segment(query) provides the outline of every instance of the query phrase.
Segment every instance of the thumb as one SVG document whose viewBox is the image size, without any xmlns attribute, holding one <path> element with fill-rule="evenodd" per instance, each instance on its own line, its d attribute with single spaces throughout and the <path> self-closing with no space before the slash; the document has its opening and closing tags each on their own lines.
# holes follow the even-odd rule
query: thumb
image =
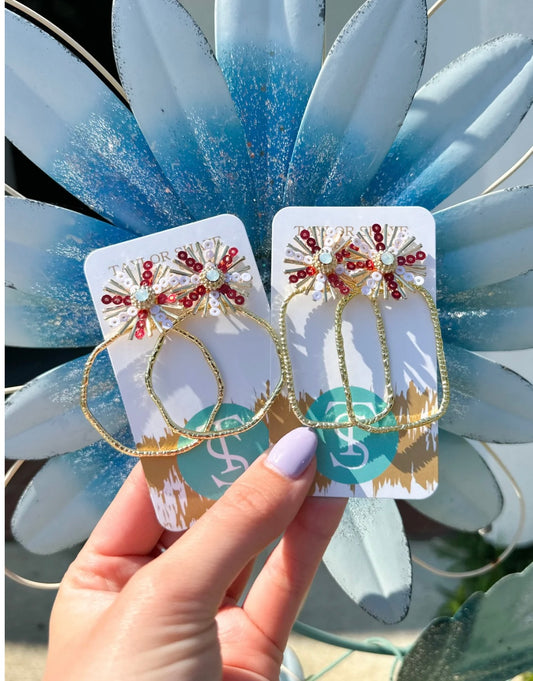
<svg viewBox="0 0 533 681">
<path fill-rule="evenodd" d="M 313 430 L 302 427 L 289 432 L 272 449 L 268 455 L 261 456 L 228 490 L 220 500 L 181 538 L 162 555 L 145 568 L 158 571 L 157 582 L 164 587 L 157 591 L 167 612 L 171 602 L 178 610 L 187 600 L 205 609 L 203 615 L 214 616 L 229 586 L 253 557 L 282 533 L 293 519 L 306 497 L 315 473 L 314 457 L 318 438 Z"/>
</svg>

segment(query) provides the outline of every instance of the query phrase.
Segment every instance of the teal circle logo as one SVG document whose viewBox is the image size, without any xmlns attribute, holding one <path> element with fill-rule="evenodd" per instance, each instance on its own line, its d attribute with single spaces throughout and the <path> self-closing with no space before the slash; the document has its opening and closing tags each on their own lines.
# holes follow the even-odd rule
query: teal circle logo
<svg viewBox="0 0 533 681">
<path fill-rule="evenodd" d="M 188 452 L 181 454 L 177 457 L 178 466 L 187 484 L 200 494 L 211 499 L 218 499 L 227 489 L 269 445 L 269 435 L 267 427 L 263 422 L 259 422 L 256 426 L 242 433 L 216 439 L 206 440 Z M 240 405 L 226 403 L 221 405 L 213 424 L 213 430 L 224 430 L 236 428 L 249 421 L 255 415 L 252 411 Z M 207 421 L 214 407 L 210 406 L 195 414 L 187 423 L 187 428 L 200 429 Z"/>
<path fill-rule="evenodd" d="M 399 432 L 379 433 L 371 433 L 355 427 L 336 429 L 316 429 L 319 440 L 317 451 L 317 467 L 320 473 L 337 482 L 348 484 L 358 484 L 371 480 L 379 475 L 389 467 L 396 453 L 399 439 Z M 318 421 L 342 423 L 348 421 L 344 389 L 340 387 L 326 392 L 317 399 L 307 411 L 306 417 Z M 386 404 L 379 396 L 368 390 L 358 387 L 351 387 L 351 396 L 355 414 L 359 417 L 369 419 L 384 410 Z M 397 423 L 394 415 L 389 413 L 374 425 L 390 426 Z"/>
</svg>

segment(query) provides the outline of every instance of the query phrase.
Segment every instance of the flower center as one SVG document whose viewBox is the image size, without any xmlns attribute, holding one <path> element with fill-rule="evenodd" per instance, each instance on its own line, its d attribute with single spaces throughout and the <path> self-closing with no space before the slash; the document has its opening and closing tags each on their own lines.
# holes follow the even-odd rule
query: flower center
<svg viewBox="0 0 533 681">
<path fill-rule="evenodd" d="M 130 293 L 131 300 L 134 307 L 138 309 L 143 309 L 153 304 L 155 300 L 155 294 L 151 286 L 141 286 L 135 290 Z"/>
<path fill-rule="evenodd" d="M 322 249 L 314 256 L 313 263 L 317 271 L 323 274 L 328 274 L 332 272 L 335 268 L 336 263 L 333 255 L 330 250 Z"/>
<path fill-rule="evenodd" d="M 378 271 L 385 273 L 391 272 L 395 270 L 396 266 L 396 258 L 394 254 L 387 250 L 379 254 L 375 260 L 377 267 Z"/>
<path fill-rule="evenodd" d="M 218 289 L 223 282 L 223 273 L 212 263 L 207 263 L 205 267 L 200 276 L 202 282 L 206 287 L 207 291 L 212 291 Z"/>
</svg>

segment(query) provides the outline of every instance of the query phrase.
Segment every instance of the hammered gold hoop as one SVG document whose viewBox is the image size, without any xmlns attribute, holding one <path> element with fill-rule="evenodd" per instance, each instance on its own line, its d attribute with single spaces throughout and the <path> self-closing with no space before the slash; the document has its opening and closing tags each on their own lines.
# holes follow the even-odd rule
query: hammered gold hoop
<svg viewBox="0 0 533 681">
<path fill-rule="evenodd" d="M 181 308 L 172 327 L 164 330 L 158 340 L 150 357 L 145 374 L 145 383 L 149 394 L 159 410 L 166 424 L 174 433 L 199 441 L 215 439 L 244 432 L 252 428 L 262 420 L 279 394 L 283 384 L 283 370 L 278 336 L 268 322 L 246 308 L 245 302 L 253 283 L 249 266 L 237 247 L 224 244 L 217 236 L 177 249 L 177 256 L 169 270 L 176 281 L 176 294 Z M 227 315 L 240 314 L 254 321 L 266 331 L 272 340 L 280 363 L 280 378 L 264 404 L 249 420 L 237 427 L 215 431 L 211 430 L 214 420 L 213 414 L 219 409 L 224 397 L 224 386 L 221 372 L 212 358 L 208 361 L 218 383 L 217 401 L 210 419 L 201 430 L 192 430 L 178 424 L 172 419 L 153 386 L 153 373 L 154 365 L 169 333 L 173 330 L 183 333 L 180 325 L 187 318 Z"/>
<path fill-rule="evenodd" d="M 168 335 L 172 330 L 192 336 L 179 327 L 182 321 L 195 313 L 186 313 L 176 321 L 172 328 L 163 332 L 159 338 L 150 357 L 145 375 L 145 381 L 148 392 L 157 406 L 166 424 L 173 432 L 188 438 L 195 438 L 197 442 L 206 440 L 215 439 L 238 434 L 249 430 L 259 423 L 264 417 L 281 391 L 283 384 L 283 371 L 279 339 L 270 324 L 254 313 L 244 308 L 238 308 L 235 312 L 255 321 L 266 331 L 272 340 L 280 362 L 280 377 L 275 387 L 261 408 L 255 413 L 253 417 L 239 426 L 232 428 L 214 431 L 210 430 L 214 420 L 213 413 L 217 412 L 222 403 L 224 396 L 224 386 L 221 373 L 213 359 L 211 357 L 210 366 L 217 379 L 218 387 L 217 402 L 210 419 L 201 430 L 194 430 L 179 425 L 172 419 L 155 390 L 153 384 L 153 370 L 159 354 Z"/>
<path fill-rule="evenodd" d="M 289 275 L 289 282 L 297 286 L 285 299 L 281 306 L 279 323 L 281 340 L 285 383 L 287 387 L 289 403 L 293 411 L 302 424 L 316 428 L 337 430 L 348 427 L 356 426 L 364 429 L 382 419 L 393 409 L 394 401 L 390 368 L 390 359 L 382 317 L 377 303 L 371 301 L 375 314 L 385 378 L 385 407 L 376 415 L 367 419 L 356 416 L 353 409 L 342 330 L 342 317 L 345 305 L 360 293 L 360 288 L 353 285 L 352 271 L 357 267 L 350 256 L 351 239 L 344 235 L 342 229 L 319 227 L 301 228 L 287 248 L 285 262 L 288 266 L 284 273 Z M 334 330 L 343 387 L 345 393 L 348 421 L 342 423 L 319 421 L 307 418 L 300 409 L 296 395 L 292 365 L 289 352 L 286 322 L 288 306 L 292 299 L 299 294 L 311 295 L 314 300 L 327 302 L 328 297 L 338 301 L 335 312 Z"/>
<path fill-rule="evenodd" d="M 382 317 L 377 304 L 373 304 L 374 310 L 377 310 L 376 319 L 384 368 L 386 387 L 386 403 L 384 409 L 369 419 L 362 419 L 355 414 L 353 409 L 349 379 L 347 370 L 344 343 L 342 335 L 342 313 L 346 304 L 358 294 L 356 290 L 349 294 L 343 296 L 336 306 L 335 315 L 335 326 L 336 344 L 344 392 L 345 391 L 348 420 L 341 423 L 310 419 L 304 415 L 299 405 L 294 384 L 294 377 L 288 345 L 286 322 L 288 307 L 292 299 L 304 291 L 295 290 L 284 300 L 281 308 L 279 321 L 284 373 L 284 380 L 287 390 L 289 404 L 294 414 L 302 424 L 314 428 L 336 430 L 355 426 L 365 430 L 370 430 L 371 426 L 391 412 L 394 402 L 390 370 L 390 361 Z"/>
<path fill-rule="evenodd" d="M 91 370 L 98 355 L 109 347 L 115 341 L 126 334 L 127 330 L 122 330 L 103 342 L 92 351 L 85 365 L 82 380 L 80 399 L 80 403 L 83 414 L 106 442 L 121 453 L 138 458 L 156 456 L 173 456 L 189 451 L 199 443 L 198 439 L 180 448 L 169 450 L 142 450 L 129 447 L 120 442 L 108 432 L 89 409 L 87 396 Z M 199 347 L 207 363 L 213 371 L 218 387 L 218 392 L 223 391 L 215 362 L 204 344 L 196 337 L 182 329 L 176 329 L 180 334 Z M 206 424 L 206 428 L 210 428 L 215 419 L 221 403 L 221 399 L 214 407 Z"/>
</svg>

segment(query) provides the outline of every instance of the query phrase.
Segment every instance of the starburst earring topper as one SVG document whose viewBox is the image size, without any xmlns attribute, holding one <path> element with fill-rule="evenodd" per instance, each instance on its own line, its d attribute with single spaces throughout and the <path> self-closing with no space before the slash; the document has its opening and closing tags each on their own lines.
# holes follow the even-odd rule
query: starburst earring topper
<svg viewBox="0 0 533 681">
<path fill-rule="evenodd" d="M 170 272 L 177 282 L 175 293 L 181 309 L 172 327 L 164 329 L 151 354 L 145 376 L 146 387 L 167 425 L 174 433 L 200 441 L 238 434 L 250 429 L 262 420 L 281 390 L 283 378 L 279 339 L 270 324 L 246 307 L 245 303 L 252 287 L 252 277 L 249 266 L 237 247 L 224 244 L 219 238 L 215 237 L 179 249 Z M 223 430 L 211 430 L 216 415 L 224 400 L 224 384 L 221 371 L 205 347 L 204 356 L 216 378 L 218 389 L 216 402 L 206 423 L 201 430 L 192 430 L 176 423 L 170 416 L 153 386 L 153 368 L 170 331 L 175 330 L 190 340 L 200 341 L 181 328 L 181 324 L 189 317 L 194 315 L 218 317 L 239 314 L 253 321 L 263 328 L 271 338 L 280 362 L 280 378 L 264 403 L 250 419 L 236 427 Z"/>
</svg>

